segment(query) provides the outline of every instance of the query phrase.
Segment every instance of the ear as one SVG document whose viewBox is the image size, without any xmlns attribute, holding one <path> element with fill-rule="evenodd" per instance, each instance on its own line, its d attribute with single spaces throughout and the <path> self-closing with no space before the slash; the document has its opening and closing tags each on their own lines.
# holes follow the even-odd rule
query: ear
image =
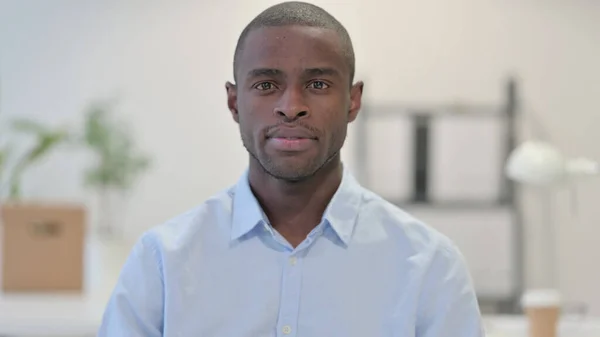
<svg viewBox="0 0 600 337">
<path fill-rule="evenodd" d="M 239 124 L 239 117 L 237 103 L 237 89 L 236 85 L 230 82 L 227 82 L 226 84 L 227 100 L 227 104 L 230 111 L 235 122 Z"/>
<path fill-rule="evenodd" d="M 362 101 L 362 97 L 364 84 L 361 80 L 352 86 L 350 90 L 350 101 L 351 99 L 350 109 L 348 113 L 348 119 L 349 123 L 354 121 L 356 119 L 361 107 Z"/>
</svg>

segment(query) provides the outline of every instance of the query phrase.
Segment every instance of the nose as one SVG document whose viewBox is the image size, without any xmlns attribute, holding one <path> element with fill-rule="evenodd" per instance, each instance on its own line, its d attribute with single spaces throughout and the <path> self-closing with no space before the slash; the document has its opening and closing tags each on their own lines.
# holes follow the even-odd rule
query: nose
<svg viewBox="0 0 600 337">
<path fill-rule="evenodd" d="M 303 94 L 300 90 L 289 88 L 281 97 L 276 108 L 274 109 L 274 113 L 276 117 L 284 119 L 286 121 L 295 121 L 299 119 L 308 117 L 310 114 L 308 106 L 306 104 Z"/>
</svg>

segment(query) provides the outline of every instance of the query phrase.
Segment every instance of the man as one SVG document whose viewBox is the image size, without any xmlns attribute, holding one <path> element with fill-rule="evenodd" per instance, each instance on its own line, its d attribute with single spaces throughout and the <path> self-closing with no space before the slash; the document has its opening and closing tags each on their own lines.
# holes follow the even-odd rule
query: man
<svg viewBox="0 0 600 337">
<path fill-rule="evenodd" d="M 249 168 L 235 186 L 211 198 L 197 208 L 145 233 L 133 250 L 124 268 L 103 319 L 99 336 L 154 337 L 259 337 L 266 336 L 327 337 L 364 337 L 387 336 L 416 337 L 483 337 L 478 306 L 466 266 L 459 252 L 449 240 L 359 185 L 341 163 L 340 152 L 345 140 L 348 124 L 356 118 L 361 106 L 362 82 L 353 82 L 355 61 L 352 43 L 345 28 L 323 9 L 306 3 L 286 2 L 269 8 L 255 18 L 240 35 L 234 58 L 234 83 L 226 83 L 229 110 L 239 127 L 243 143 L 249 154 Z"/>
</svg>

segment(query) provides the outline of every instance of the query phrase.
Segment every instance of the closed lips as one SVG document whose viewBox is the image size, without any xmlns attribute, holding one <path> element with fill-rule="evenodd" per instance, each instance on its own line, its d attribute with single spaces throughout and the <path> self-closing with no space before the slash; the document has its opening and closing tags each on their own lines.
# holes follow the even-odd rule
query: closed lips
<svg viewBox="0 0 600 337">
<path fill-rule="evenodd" d="M 274 138 L 294 140 L 301 139 L 317 139 L 310 132 L 304 129 L 290 128 L 283 129 L 276 129 L 272 132 L 267 135 L 267 138 Z"/>
<path fill-rule="evenodd" d="M 308 150 L 313 147 L 316 139 L 308 130 L 297 128 L 280 128 L 267 135 L 267 142 L 272 149 L 285 153 L 296 153 Z"/>
</svg>

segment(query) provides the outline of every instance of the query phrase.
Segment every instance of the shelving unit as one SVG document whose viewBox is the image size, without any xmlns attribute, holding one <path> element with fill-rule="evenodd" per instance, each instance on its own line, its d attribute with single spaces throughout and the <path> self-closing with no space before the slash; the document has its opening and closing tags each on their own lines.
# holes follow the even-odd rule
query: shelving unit
<svg viewBox="0 0 600 337">
<path fill-rule="evenodd" d="M 476 198 L 454 198 L 439 200 L 431 196 L 432 167 L 431 160 L 436 157 L 432 150 L 432 141 L 436 135 L 433 126 L 439 118 L 459 118 L 468 119 L 495 118 L 501 125 L 501 146 L 496 163 L 503 165 L 511 150 L 515 147 L 517 138 L 518 94 L 518 86 L 516 80 L 511 78 L 503 86 L 503 102 L 487 104 L 395 104 L 389 105 L 365 104 L 355 124 L 356 139 L 354 151 L 356 175 L 362 184 L 410 213 L 414 210 L 418 210 L 415 215 L 419 219 L 419 213 L 428 212 L 442 214 L 471 214 L 468 212 L 505 212 L 510 219 L 509 228 L 505 229 L 507 245 L 504 249 L 498 247 L 497 252 L 510 252 L 509 263 L 510 274 L 507 279 L 509 284 L 501 291 L 477 289 L 482 306 L 493 307 L 495 313 L 515 313 L 519 311 L 519 301 L 524 285 L 524 248 L 522 214 L 517 198 L 515 184 L 504 176 L 502 166 L 497 170 L 499 175 L 497 193 L 494 197 L 484 200 Z M 409 124 L 406 140 L 413 143 L 410 149 L 410 177 L 405 177 L 406 183 L 412 185 L 410 195 L 401 198 L 389 196 L 372 187 L 371 180 L 373 173 L 372 154 L 367 142 L 377 131 L 369 124 L 382 118 L 392 121 L 400 119 Z M 486 266 L 485 259 L 480 259 L 480 279 L 493 279 L 495 275 L 484 275 L 494 262 L 490 259 L 490 266 Z M 473 226 L 469 230 L 477 231 L 481 236 L 483 230 Z M 485 256 L 485 252 L 472 250 L 472 254 Z M 386 155 L 394 156 L 393 150 L 384 150 Z"/>
</svg>

